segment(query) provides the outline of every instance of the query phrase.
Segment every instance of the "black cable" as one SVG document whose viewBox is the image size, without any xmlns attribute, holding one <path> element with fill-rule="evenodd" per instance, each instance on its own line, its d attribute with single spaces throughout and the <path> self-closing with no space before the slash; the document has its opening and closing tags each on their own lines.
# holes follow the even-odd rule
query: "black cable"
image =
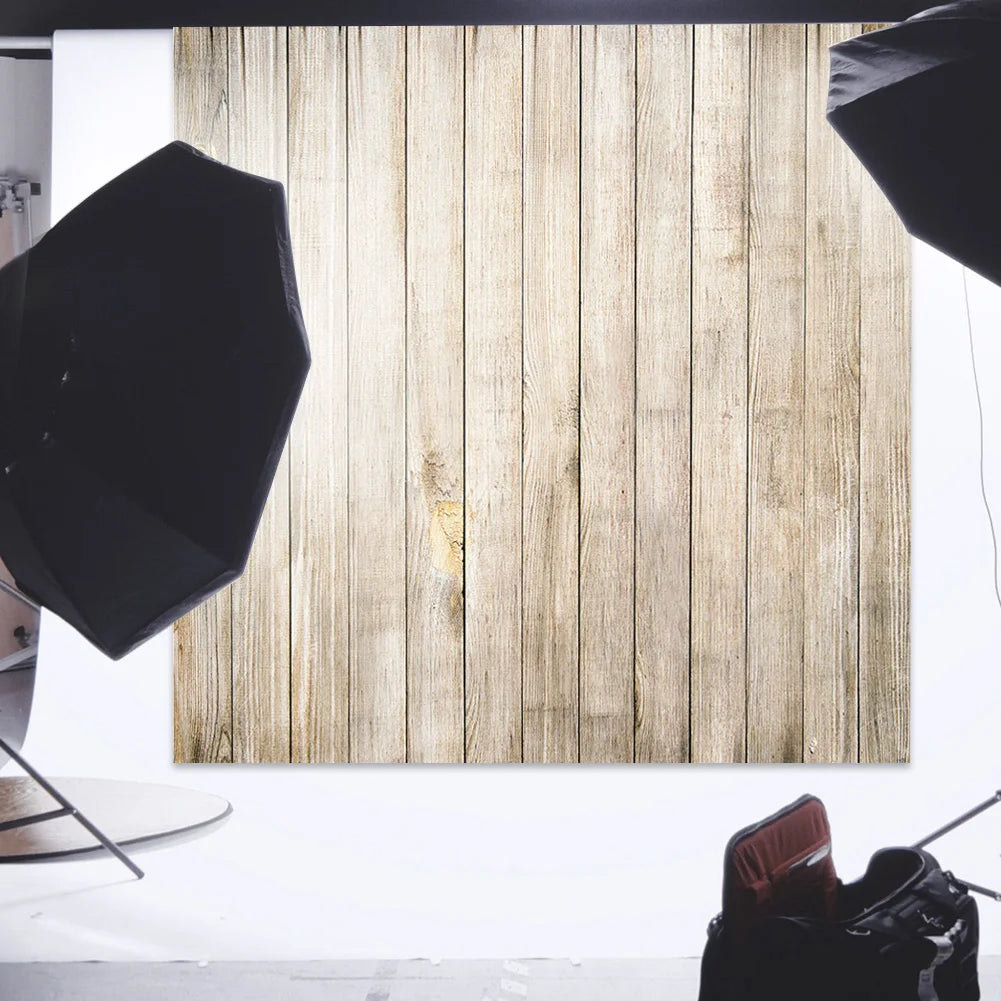
<svg viewBox="0 0 1001 1001">
<path fill-rule="evenodd" d="M 977 369 L 971 312 L 969 299 L 967 270 L 964 265 L 962 272 L 971 359 L 979 419 L 979 467 L 981 492 L 988 520 L 993 546 L 993 577 L 994 589 L 998 604 L 1001 609 L 1001 583 L 999 583 L 999 549 L 996 528 L 986 488 L 984 435 L 984 413 Z"/>
</svg>

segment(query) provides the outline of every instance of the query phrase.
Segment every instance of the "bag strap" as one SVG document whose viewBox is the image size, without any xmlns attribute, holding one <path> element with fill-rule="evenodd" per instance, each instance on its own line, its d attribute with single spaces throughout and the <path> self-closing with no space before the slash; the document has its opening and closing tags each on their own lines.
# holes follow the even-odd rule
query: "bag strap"
<svg viewBox="0 0 1001 1001">
<path fill-rule="evenodd" d="M 927 936 L 925 940 L 932 945 L 935 951 L 932 959 L 929 965 L 920 971 L 918 982 L 918 1001 L 940 1001 L 934 982 L 936 969 L 950 959 L 954 952 L 955 942 L 964 932 L 966 925 L 964 919 L 959 919 L 944 935 L 934 936 Z"/>
</svg>

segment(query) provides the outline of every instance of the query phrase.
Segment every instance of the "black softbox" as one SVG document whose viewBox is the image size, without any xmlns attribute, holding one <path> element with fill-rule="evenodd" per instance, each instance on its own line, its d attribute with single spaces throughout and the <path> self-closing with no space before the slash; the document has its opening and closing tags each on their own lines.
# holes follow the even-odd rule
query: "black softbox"
<svg viewBox="0 0 1001 1001">
<path fill-rule="evenodd" d="M 912 233 L 995 283 L 1001 284 L 1001 133 L 998 127 L 997 102 L 1001 87 L 1001 2 L 997 0 L 964 0 L 931 9 L 904 22 L 833 45 L 827 119 L 860 159 Z"/>
<path fill-rule="evenodd" d="M 35 245 L 0 271 L 0 555 L 25 593 L 66 620 L 105 653 L 118 658 L 242 573 L 308 368 L 309 355 L 295 281 L 284 193 L 281 184 L 230 168 L 176 141 L 134 166 L 81 203 Z"/>
</svg>

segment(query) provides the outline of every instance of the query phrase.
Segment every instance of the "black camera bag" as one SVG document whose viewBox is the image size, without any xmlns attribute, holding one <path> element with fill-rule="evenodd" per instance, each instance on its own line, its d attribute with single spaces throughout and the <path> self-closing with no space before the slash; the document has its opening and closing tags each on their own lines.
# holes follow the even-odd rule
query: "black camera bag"
<svg viewBox="0 0 1001 1001">
<path fill-rule="evenodd" d="M 977 976 L 978 910 L 965 885 L 941 868 L 934 857 L 920 848 L 886 848 L 874 853 L 864 876 L 854 883 L 841 883 L 834 872 L 826 814 L 820 801 L 807 795 L 764 821 L 736 833 L 727 846 L 724 880 L 724 910 L 712 921 L 703 960 L 699 1001 L 978 1001 L 980 995 Z"/>
</svg>

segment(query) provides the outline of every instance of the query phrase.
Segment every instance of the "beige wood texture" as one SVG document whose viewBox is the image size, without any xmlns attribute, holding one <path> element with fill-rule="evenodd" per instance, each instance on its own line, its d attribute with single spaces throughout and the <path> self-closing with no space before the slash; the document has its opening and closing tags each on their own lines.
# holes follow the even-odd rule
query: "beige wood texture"
<svg viewBox="0 0 1001 1001">
<path fill-rule="evenodd" d="M 743 762 L 746 748 L 746 594 L 748 233 L 747 222 L 748 176 L 749 28 L 741 25 L 700 25 L 695 27 L 695 62 L 692 131 L 692 455 L 691 690 L 692 760 Z"/>
<path fill-rule="evenodd" d="M 862 762 L 902 762 L 908 760 L 910 707 L 909 581 L 910 577 L 910 239 L 889 203 L 867 173 L 862 175 L 860 200 L 860 305 L 859 608 L 859 757 Z"/>
<path fill-rule="evenodd" d="M 633 760 L 634 716 L 635 412 L 635 28 L 617 25 L 581 28 L 581 326 L 580 477 L 580 760 L 588 762 Z"/>
<path fill-rule="evenodd" d="M 468 27 L 465 32 L 465 397 L 465 609 L 466 759 L 471 762 L 508 762 L 522 759 L 522 542 L 522 32 L 519 26 Z"/>
<path fill-rule="evenodd" d="M 407 368 L 406 401 L 407 465 L 407 682 L 408 758 L 413 761 L 462 761 L 464 753 L 464 624 L 463 601 L 464 492 L 463 357 L 463 87 L 464 37 L 460 27 L 416 27 L 407 31 L 407 163 L 406 193 L 407 273 Z"/>
<path fill-rule="evenodd" d="M 182 29 L 176 34 L 178 135 L 233 163 L 288 180 L 291 231 L 314 364 L 246 577 L 178 623 L 175 636 L 175 754 L 178 760 L 567 762 L 582 761 L 907 761 L 908 746 L 909 492 L 909 266 L 906 237 L 885 200 L 824 120 L 828 46 L 860 25 L 669 26 Z"/>
<path fill-rule="evenodd" d="M 579 760 L 579 630 L 579 553 L 580 271 L 580 28 L 561 26 L 524 27 L 524 260 L 523 299 L 524 337 L 523 580 L 523 745 L 526 762 L 567 762 Z"/>
<path fill-rule="evenodd" d="M 174 755 L 177 762 L 229 762 L 233 760 L 231 588 L 227 587 L 209 599 L 194 613 L 185 616 L 175 624 L 174 727 Z M 229 161 L 229 74 L 227 29 L 179 29 L 174 36 L 177 79 L 175 113 L 176 134 L 223 162 Z"/>
<path fill-rule="evenodd" d="M 406 610 L 406 282 L 406 30 L 361 27 L 348 30 L 348 356 L 350 665 L 349 722 L 350 760 L 362 762 L 406 760 L 407 733 Z"/>
<path fill-rule="evenodd" d="M 289 442 L 291 485 L 291 633 L 292 761 L 301 762 L 348 760 L 348 669 L 347 282 L 347 234 L 346 31 L 340 27 L 289 28 L 289 168 L 288 191 L 291 232 L 305 323 L 309 332 L 312 364 Z"/>
<path fill-rule="evenodd" d="M 233 729 L 233 760 L 239 762 L 282 762 L 290 759 L 291 733 L 289 465 L 287 449 L 283 452 L 244 575 L 232 585 Z M 229 28 L 228 33 L 229 79 L 229 162 L 242 169 L 283 181 L 287 178 L 287 31 L 283 28 Z"/>
<path fill-rule="evenodd" d="M 636 685 L 635 754 L 637 761 L 687 761 L 689 756 L 689 661 L 691 332 L 691 132 L 693 33 L 691 25 L 639 26 L 637 30 L 636 241 L 636 407 L 635 669 Z"/>
<path fill-rule="evenodd" d="M 860 165 L 823 118 L 829 68 L 828 46 L 860 32 L 859 24 L 810 26 L 807 30 L 807 174 L 806 289 L 804 489 L 804 735 L 807 761 L 829 762 L 856 760 L 858 749 L 859 344 L 858 339 L 860 302 L 859 217 Z"/>
<path fill-rule="evenodd" d="M 747 755 L 749 761 L 788 761 L 802 758 L 803 680 L 803 444 L 804 260 L 805 108 L 802 102 L 781 101 L 777 86 L 801 93 L 805 87 L 805 29 L 803 25 L 756 26 L 751 29 L 751 88 L 749 164 L 750 210 L 749 221 L 748 386 Z"/>
</svg>

